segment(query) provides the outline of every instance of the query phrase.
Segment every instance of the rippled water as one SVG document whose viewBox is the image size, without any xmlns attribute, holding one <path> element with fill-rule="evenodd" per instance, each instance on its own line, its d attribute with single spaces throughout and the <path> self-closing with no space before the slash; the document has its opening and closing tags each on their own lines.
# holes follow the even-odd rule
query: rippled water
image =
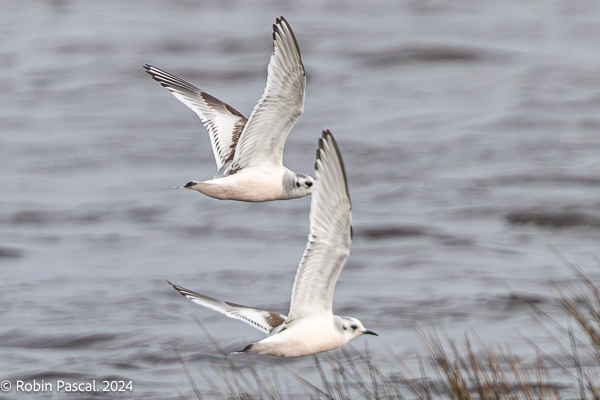
<svg viewBox="0 0 600 400">
<path fill-rule="evenodd" d="M 294 274 L 307 239 L 309 199 L 256 204 L 217 201 L 193 192 L 170 189 L 193 179 L 207 179 L 215 173 L 208 137 L 195 115 L 143 72 L 142 65 L 148 62 L 184 78 L 248 114 L 262 93 L 271 48 L 271 25 L 279 14 L 286 16 L 298 38 L 308 77 L 305 112 L 288 138 L 285 154 L 286 165 L 297 172 L 312 173 L 317 139 L 326 127 L 334 132 L 345 158 L 353 206 L 354 238 L 351 255 L 336 287 L 335 312 L 358 317 L 381 337 L 365 337 L 353 342 L 360 349 L 366 340 L 375 354 L 385 354 L 387 344 L 411 364 L 422 349 L 413 327 L 434 324 L 458 340 L 471 325 L 486 342 L 510 343 L 514 350 L 529 351 L 521 334 L 556 352 L 513 293 L 529 296 L 552 312 L 551 282 L 567 282 L 574 277 L 555 255 L 552 247 L 596 277 L 600 213 L 600 5 L 593 1 L 520 2 L 426 1 L 248 3 L 185 1 L 1 1 L 0 28 L 0 374 L 0 380 L 42 380 L 132 379 L 136 389 L 127 398 L 178 398 L 178 389 L 188 396 L 191 390 L 175 354 L 177 349 L 191 369 L 206 368 L 221 358 L 194 321 L 196 315 L 227 351 L 263 337 L 260 332 L 186 301 L 166 284 L 165 280 L 226 300 L 286 313 Z M 310 375 L 311 360 L 265 360 Z"/>
</svg>

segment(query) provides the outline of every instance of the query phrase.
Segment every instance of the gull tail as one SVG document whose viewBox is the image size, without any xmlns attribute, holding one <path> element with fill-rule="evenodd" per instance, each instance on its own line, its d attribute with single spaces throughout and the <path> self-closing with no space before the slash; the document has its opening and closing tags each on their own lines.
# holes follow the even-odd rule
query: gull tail
<svg viewBox="0 0 600 400">
<path fill-rule="evenodd" d="M 248 344 L 248 345 L 244 347 L 244 349 L 236 351 L 235 351 L 229 354 L 238 354 L 250 351 L 253 348 L 254 344 Z"/>
</svg>

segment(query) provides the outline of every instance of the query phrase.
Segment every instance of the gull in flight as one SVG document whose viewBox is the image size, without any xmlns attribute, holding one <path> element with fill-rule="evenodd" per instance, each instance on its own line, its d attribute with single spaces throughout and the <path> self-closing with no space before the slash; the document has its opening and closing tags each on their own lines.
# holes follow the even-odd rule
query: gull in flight
<svg viewBox="0 0 600 400">
<path fill-rule="evenodd" d="M 288 316 L 279 313 L 244 306 L 212 298 L 168 282 L 178 291 L 193 302 L 249 324 L 270 335 L 259 342 L 247 345 L 242 351 L 281 357 L 293 357 L 304 356 L 335 349 L 364 334 L 378 335 L 364 327 L 358 319 L 351 317 L 337 316 L 332 313 L 332 301 L 335 284 L 348 255 L 352 237 L 351 222 L 351 207 L 343 161 L 335 140 L 329 131 L 325 131 L 319 141 L 317 156 L 315 178 L 315 187 L 311 197 L 310 226 L 307 245 L 297 271 L 293 287 L 290 308 Z"/>
<path fill-rule="evenodd" d="M 311 176 L 296 173 L 283 166 L 283 148 L 289 132 L 303 111 L 306 79 L 299 48 L 294 33 L 285 19 L 280 17 L 273 26 L 274 51 L 269 61 L 266 87 L 262 96 L 248 118 L 236 109 L 178 77 L 150 65 L 145 65 L 146 72 L 167 89 L 179 100 L 197 114 L 208 131 L 217 166 L 217 172 L 213 179 L 200 182 L 191 180 L 182 188 L 193 189 L 216 199 L 255 202 L 299 198 L 311 193 L 314 180 Z"/>
</svg>

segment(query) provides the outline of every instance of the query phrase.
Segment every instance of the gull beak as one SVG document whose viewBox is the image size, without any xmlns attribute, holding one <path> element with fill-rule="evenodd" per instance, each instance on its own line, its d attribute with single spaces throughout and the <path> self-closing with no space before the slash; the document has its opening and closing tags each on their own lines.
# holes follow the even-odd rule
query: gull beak
<svg viewBox="0 0 600 400">
<path fill-rule="evenodd" d="M 361 333 L 363 334 L 370 335 L 379 336 L 378 334 L 374 332 L 369 330 L 366 330 Z"/>
</svg>

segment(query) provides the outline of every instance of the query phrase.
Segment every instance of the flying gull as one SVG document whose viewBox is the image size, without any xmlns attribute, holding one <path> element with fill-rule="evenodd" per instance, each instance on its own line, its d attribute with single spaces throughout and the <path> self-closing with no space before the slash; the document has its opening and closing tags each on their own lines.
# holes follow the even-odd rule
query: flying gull
<svg viewBox="0 0 600 400">
<path fill-rule="evenodd" d="M 348 255 L 352 237 L 351 220 L 351 207 L 343 161 L 335 140 L 329 131 L 324 131 L 319 143 L 316 166 L 314 190 L 312 194 L 310 214 L 310 228 L 307 245 L 297 271 L 293 287 L 290 308 L 288 316 L 279 313 L 253 308 L 215 299 L 195 292 L 169 282 L 178 291 L 193 302 L 247 323 L 270 335 L 259 342 L 247 345 L 242 351 L 281 357 L 295 357 L 308 355 L 335 349 L 364 334 L 377 335 L 366 328 L 357 318 L 339 316 L 332 314 L 332 300 L 335 284 Z"/>
<path fill-rule="evenodd" d="M 248 118 L 231 106 L 185 81 L 156 67 L 145 65 L 146 72 L 167 89 L 179 100 L 197 114 L 209 132 L 211 143 L 217 166 L 217 172 L 213 179 L 200 182 L 191 180 L 182 188 L 193 189 L 216 199 L 255 202 L 299 198 L 311 193 L 314 179 L 308 175 L 296 173 L 283 166 L 283 148 L 289 132 L 303 111 L 306 79 L 299 48 L 293 32 L 287 21 L 281 16 L 273 26 L 274 51 L 269 61 L 266 87 L 262 96 Z"/>
</svg>

